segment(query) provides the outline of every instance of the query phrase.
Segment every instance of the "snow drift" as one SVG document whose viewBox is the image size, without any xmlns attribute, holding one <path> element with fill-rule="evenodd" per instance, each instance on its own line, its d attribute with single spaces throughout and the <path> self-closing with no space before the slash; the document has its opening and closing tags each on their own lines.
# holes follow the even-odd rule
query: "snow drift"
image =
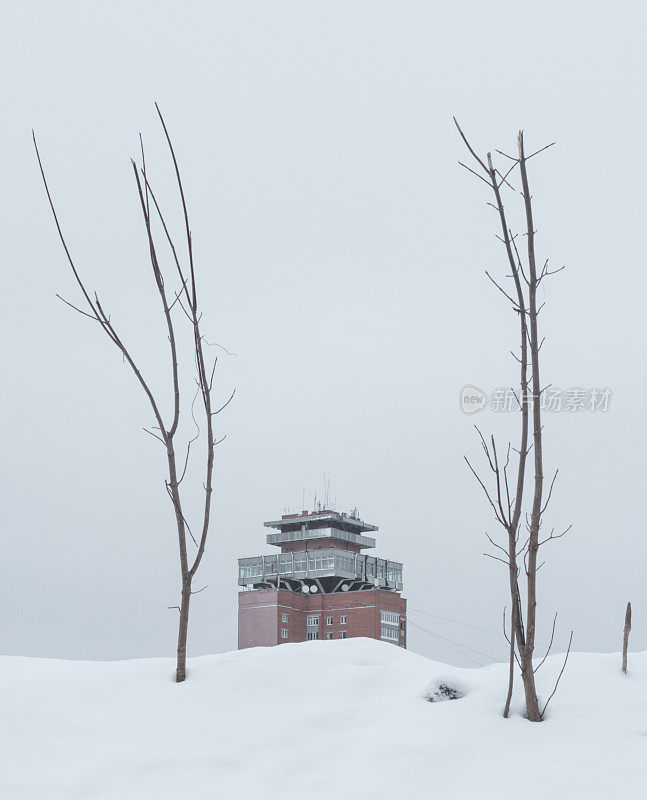
<svg viewBox="0 0 647 800">
<path fill-rule="evenodd" d="M 573 653 L 544 723 L 532 724 L 522 718 L 522 694 L 517 694 L 510 721 L 500 717 L 506 686 L 507 665 L 499 664 L 476 670 L 448 667 L 391 645 L 363 638 L 262 648 L 192 659 L 187 683 L 173 684 L 173 660 L 161 659 L 100 663 L 1 657 L 2 711 L 0 795 L 7 800 L 93 798 L 104 800 L 207 800 L 252 797 L 324 800 L 408 798 L 517 798 L 523 783 L 525 798 L 636 798 L 644 796 L 645 782 L 641 767 L 647 753 L 647 653 L 630 655 L 630 675 L 620 673 L 620 656 Z M 549 695 L 563 658 L 553 656 L 538 674 L 540 692 Z M 447 702 L 428 702 L 441 686 L 456 688 L 463 697 Z"/>
</svg>

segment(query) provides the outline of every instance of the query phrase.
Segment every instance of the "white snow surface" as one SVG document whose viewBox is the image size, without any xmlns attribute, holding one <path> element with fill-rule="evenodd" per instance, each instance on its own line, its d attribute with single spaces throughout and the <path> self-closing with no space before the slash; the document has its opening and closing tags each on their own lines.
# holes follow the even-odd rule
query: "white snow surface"
<svg viewBox="0 0 647 800">
<path fill-rule="evenodd" d="M 419 798 L 551 798 L 624 799 L 643 798 L 647 792 L 643 768 L 647 754 L 647 653 L 630 654 L 630 673 L 623 675 L 618 654 L 572 654 L 543 724 L 525 721 L 519 686 L 510 720 L 501 718 L 508 668 L 503 663 L 480 669 L 455 669 L 388 644 L 366 639 L 347 639 L 254 649 L 191 659 L 187 683 L 174 684 L 172 659 L 111 662 L 79 662 L 16 657 L 1 657 L 0 797 L 6 800 L 99 798 L 103 800 L 192 800 L 252 797 L 321 800 Z M 537 674 L 540 691 L 548 697 L 564 656 L 551 656 Z M 427 702 L 441 682 L 466 694 L 456 701 Z"/>
</svg>

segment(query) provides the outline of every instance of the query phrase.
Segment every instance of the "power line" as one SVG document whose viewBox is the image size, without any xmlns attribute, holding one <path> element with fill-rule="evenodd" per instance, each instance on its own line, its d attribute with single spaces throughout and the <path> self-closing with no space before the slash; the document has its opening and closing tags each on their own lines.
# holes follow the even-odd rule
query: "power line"
<svg viewBox="0 0 647 800">
<path fill-rule="evenodd" d="M 502 639 L 507 642 L 509 641 L 502 631 L 496 631 L 460 621 L 454 619 L 443 617 L 421 609 L 408 609 L 411 612 L 419 613 L 437 620 L 441 620 L 447 623 L 454 623 L 458 625 L 491 634 L 495 635 L 499 640 Z M 548 642 L 536 640 L 536 644 L 542 647 L 548 647 Z M 466 635 L 470 635 L 476 638 L 482 638 L 475 635 L 477 634 L 468 634 Z"/>
<path fill-rule="evenodd" d="M 441 642 L 446 647 L 454 651 L 460 655 L 472 661 L 480 666 L 485 666 L 487 665 L 475 658 L 474 658 L 467 653 L 439 639 L 436 635 L 413 622 L 414 621 L 409 620 L 409 624 Z"/>
<path fill-rule="evenodd" d="M 421 609 L 409 609 L 412 611 L 430 616 L 442 620 L 478 630 L 484 632 L 491 633 L 501 637 L 504 635 L 499 631 L 494 631 L 491 629 L 487 629 L 471 624 L 459 621 L 454 619 L 443 617 Z"/>
<path fill-rule="evenodd" d="M 456 631 L 462 635 L 468 635 L 473 638 L 493 644 L 498 645 L 502 645 L 506 640 L 502 633 L 497 635 L 489 636 L 482 636 L 476 633 L 458 630 L 452 623 L 443 621 L 438 619 L 434 619 L 433 622 L 439 624 L 447 626 Z M 410 616 L 413 613 L 416 617 L 425 612 L 413 611 L 409 611 Z M 434 617 L 434 615 L 429 614 L 425 614 L 425 617 Z"/>
<path fill-rule="evenodd" d="M 471 652 L 488 659 L 491 663 L 495 663 L 500 660 L 488 654 L 452 640 L 427 629 L 411 620 L 409 620 L 409 624 L 420 630 L 430 636 L 439 641 L 452 650 L 482 666 L 488 666 L 488 663 L 483 663 L 480 659 L 476 658 L 467 651 Z"/>
</svg>

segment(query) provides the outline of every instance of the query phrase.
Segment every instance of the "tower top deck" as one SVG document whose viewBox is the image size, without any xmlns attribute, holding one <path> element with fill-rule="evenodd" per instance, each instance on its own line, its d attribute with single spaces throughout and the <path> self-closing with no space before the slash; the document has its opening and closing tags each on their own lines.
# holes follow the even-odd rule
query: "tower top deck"
<svg viewBox="0 0 647 800">
<path fill-rule="evenodd" d="M 358 546 L 362 549 L 375 547 L 375 539 L 361 535 L 369 531 L 377 531 L 378 527 L 365 522 L 358 517 L 356 511 L 350 514 L 329 510 L 318 510 L 313 512 L 303 511 L 299 514 L 285 514 L 278 520 L 265 521 L 263 526 L 277 529 L 279 533 L 267 534 L 267 544 L 280 545 L 291 542 L 323 538 L 328 538 L 344 540 Z"/>
</svg>

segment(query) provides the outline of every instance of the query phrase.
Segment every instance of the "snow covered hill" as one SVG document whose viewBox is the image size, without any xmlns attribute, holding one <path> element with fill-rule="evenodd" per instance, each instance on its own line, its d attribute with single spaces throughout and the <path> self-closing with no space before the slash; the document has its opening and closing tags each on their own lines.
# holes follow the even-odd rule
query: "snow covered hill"
<svg viewBox="0 0 647 800">
<path fill-rule="evenodd" d="M 172 683 L 173 661 L 161 659 L 100 663 L 0 657 L 1 711 L 0 796 L 6 800 L 94 798 L 102 800 L 227 800 L 240 797 L 303 798 L 311 800 L 452 798 L 518 798 L 523 784 L 525 798 L 633 799 L 645 796 L 647 782 L 642 769 L 647 753 L 647 653 L 630 654 L 630 676 L 619 672 L 619 655 L 573 654 L 544 724 L 530 724 L 521 717 L 521 696 L 517 697 L 513 719 L 505 722 L 500 715 L 506 684 L 505 664 L 474 670 L 448 667 L 390 645 L 366 639 L 348 639 L 249 650 L 193 659 L 186 684 Z M 540 690 L 548 695 L 563 658 L 555 655 L 538 672 Z M 444 683 L 465 693 L 461 700 L 429 703 L 426 698 Z"/>
</svg>

